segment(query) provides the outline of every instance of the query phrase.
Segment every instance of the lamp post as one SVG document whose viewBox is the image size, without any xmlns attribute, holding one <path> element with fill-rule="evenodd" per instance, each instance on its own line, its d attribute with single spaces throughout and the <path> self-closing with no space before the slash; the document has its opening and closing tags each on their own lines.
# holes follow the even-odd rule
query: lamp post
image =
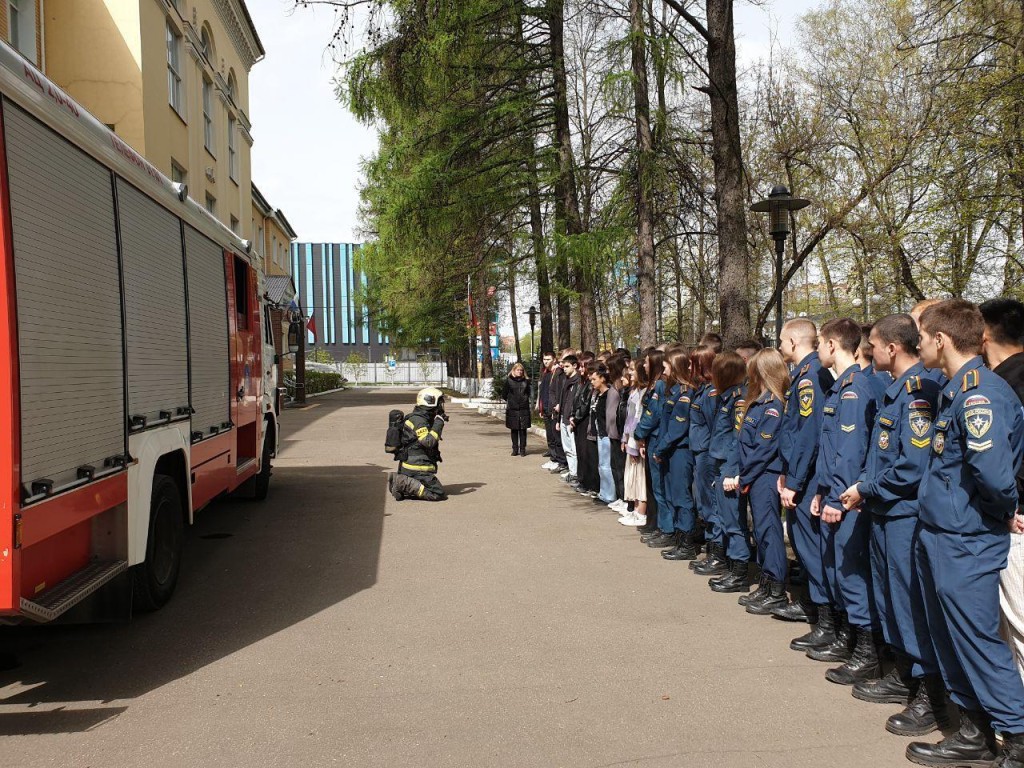
<svg viewBox="0 0 1024 768">
<path fill-rule="evenodd" d="M 809 200 L 792 197 L 788 189 L 783 185 L 776 185 L 772 189 L 768 197 L 752 205 L 749 210 L 756 212 L 767 212 L 770 216 L 770 232 L 775 244 L 776 259 L 775 263 L 776 283 L 775 311 L 776 321 L 776 338 L 775 345 L 778 346 L 783 324 L 782 308 L 783 300 L 783 260 L 786 239 L 790 233 L 789 222 L 790 211 L 800 210 L 810 204 Z"/>
<path fill-rule="evenodd" d="M 531 333 L 531 364 L 530 371 L 531 391 L 533 388 L 535 373 L 535 356 L 534 341 L 536 321 L 538 312 L 535 306 L 531 305 L 525 314 L 528 316 Z"/>
</svg>

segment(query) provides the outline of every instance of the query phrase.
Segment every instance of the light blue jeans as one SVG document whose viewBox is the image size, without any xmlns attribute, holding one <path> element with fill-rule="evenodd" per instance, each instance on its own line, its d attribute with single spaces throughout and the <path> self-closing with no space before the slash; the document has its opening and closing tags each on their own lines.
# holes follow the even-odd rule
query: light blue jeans
<svg viewBox="0 0 1024 768">
<path fill-rule="evenodd" d="M 599 467 L 600 487 L 599 496 L 600 500 L 606 503 L 610 503 L 616 500 L 615 486 L 611 466 L 611 442 L 609 437 L 598 437 L 597 443 L 598 447 Z"/>
</svg>

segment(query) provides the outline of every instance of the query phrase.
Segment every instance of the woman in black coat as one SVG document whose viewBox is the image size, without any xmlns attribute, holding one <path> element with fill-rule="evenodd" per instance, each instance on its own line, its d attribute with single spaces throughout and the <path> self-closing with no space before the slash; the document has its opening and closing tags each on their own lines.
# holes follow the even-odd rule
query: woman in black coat
<svg viewBox="0 0 1024 768">
<path fill-rule="evenodd" d="M 517 362 L 512 368 L 507 379 L 506 392 L 506 427 L 511 430 L 512 448 L 511 456 L 526 456 L 526 439 L 527 431 L 531 424 L 530 383 L 525 373 L 523 364 Z"/>
</svg>

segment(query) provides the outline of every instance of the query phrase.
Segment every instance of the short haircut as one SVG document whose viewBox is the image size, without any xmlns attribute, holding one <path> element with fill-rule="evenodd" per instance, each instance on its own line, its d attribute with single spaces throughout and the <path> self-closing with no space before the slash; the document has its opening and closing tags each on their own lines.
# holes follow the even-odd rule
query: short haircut
<svg viewBox="0 0 1024 768">
<path fill-rule="evenodd" d="M 743 382 L 746 375 L 746 363 L 737 353 L 729 351 L 717 355 L 712 365 L 712 382 L 720 394 L 730 388 Z"/>
<path fill-rule="evenodd" d="M 917 357 L 920 336 L 917 326 L 910 314 L 891 314 L 882 318 L 873 325 L 872 330 L 884 344 L 896 344 L 907 354 Z"/>
<path fill-rule="evenodd" d="M 919 315 L 932 306 L 934 306 L 942 302 L 942 299 L 934 298 L 927 298 L 920 301 L 911 308 L 909 314 L 914 315 Z"/>
<path fill-rule="evenodd" d="M 984 320 L 981 313 L 973 303 L 962 299 L 949 299 L 927 308 L 921 316 L 921 330 L 932 335 L 941 332 L 950 339 L 955 350 L 962 354 L 979 354 L 984 332 Z"/>
<path fill-rule="evenodd" d="M 615 353 L 619 354 L 628 361 L 632 357 L 630 352 L 628 349 L 620 347 L 615 349 Z"/>
<path fill-rule="evenodd" d="M 574 366 L 578 366 L 579 362 L 578 358 L 574 355 L 568 354 L 563 357 L 561 362 L 570 364 Z"/>
<path fill-rule="evenodd" d="M 783 329 L 784 331 L 788 330 L 795 338 L 806 341 L 813 345 L 817 343 L 817 329 L 813 321 L 806 318 L 795 318 L 785 322 Z"/>
<path fill-rule="evenodd" d="M 721 352 L 723 345 L 723 341 L 720 334 L 713 332 L 706 332 L 699 341 L 699 345 L 708 347 L 714 350 L 716 353 Z"/>
<path fill-rule="evenodd" d="M 841 348 L 849 354 L 855 354 L 861 344 L 862 332 L 860 324 L 849 318 L 838 318 L 826 322 L 822 327 L 820 333 L 822 338 L 836 341 Z"/>
<path fill-rule="evenodd" d="M 588 365 L 596 359 L 593 353 L 588 351 L 583 351 L 579 356 L 579 361 L 584 364 Z"/>
<path fill-rule="evenodd" d="M 546 356 L 549 356 L 554 357 L 554 353 L 551 351 L 543 351 L 541 355 L 542 358 Z"/>
<path fill-rule="evenodd" d="M 998 344 L 1018 346 L 1024 344 L 1024 303 L 1012 298 L 1004 297 L 989 300 L 979 305 L 979 310 L 988 329 L 990 337 Z"/>
<path fill-rule="evenodd" d="M 754 339 L 745 339 L 735 344 L 734 349 L 750 349 L 755 351 L 760 351 L 764 346 L 758 341 Z"/>
</svg>

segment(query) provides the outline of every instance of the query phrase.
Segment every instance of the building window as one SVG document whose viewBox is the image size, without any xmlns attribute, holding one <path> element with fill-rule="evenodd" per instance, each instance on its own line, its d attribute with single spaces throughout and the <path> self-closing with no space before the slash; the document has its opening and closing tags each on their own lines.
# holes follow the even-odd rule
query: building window
<svg viewBox="0 0 1024 768">
<path fill-rule="evenodd" d="M 236 137 L 236 119 L 229 115 L 228 122 L 228 163 L 229 177 L 237 183 L 237 164 Z"/>
<path fill-rule="evenodd" d="M 12 46 L 34 63 L 38 63 L 37 58 L 35 27 L 35 0 L 7 0 L 9 38 Z"/>
<path fill-rule="evenodd" d="M 207 211 L 211 214 L 216 215 L 216 200 L 213 196 L 206 192 L 205 199 L 205 206 Z"/>
<path fill-rule="evenodd" d="M 229 71 L 227 84 L 228 88 L 228 95 L 232 103 L 236 103 L 237 95 L 237 82 L 233 70 Z"/>
<path fill-rule="evenodd" d="M 182 166 L 172 159 L 171 162 L 171 180 L 176 183 L 183 184 L 187 184 L 187 173 Z"/>
<path fill-rule="evenodd" d="M 204 132 L 204 146 L 211 155 L 215 156 L 214 150 L 215 142 L 213 114 L 213 106 L 212 83 L 204 77 L 202 94 L 203 110 Z"/>
<path fill-rule="evenodd" d="M 169 104 L 179 115 L 183 115 L 183 107 L 182 86 L 180 62 L 181 37 L 168 20 L 166 27 L 167 60 L 168 76 Z"/>
<path fill-rule="evenodd" d="M 233 214 L 230 218 L 230 228 L 237 236 L 239 233 L 239 221 Z"/>
</svg>

